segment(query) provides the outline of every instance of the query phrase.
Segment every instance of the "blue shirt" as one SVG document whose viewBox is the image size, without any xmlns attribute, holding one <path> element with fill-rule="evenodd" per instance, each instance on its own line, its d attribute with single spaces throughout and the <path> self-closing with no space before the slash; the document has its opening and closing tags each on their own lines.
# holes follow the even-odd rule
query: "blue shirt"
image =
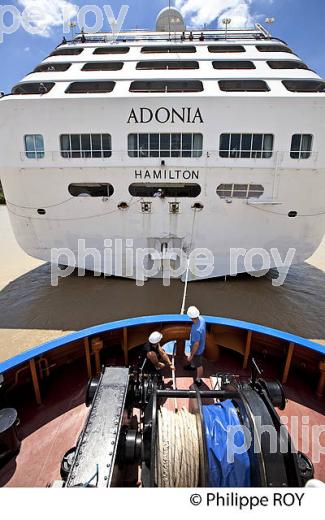
<svg viewBox="0 0 325 520">
<path fill-rule="evenodd" d="M 192 324 L 190 340 L 191 348 L 197 342 L 199 342 L 199 346 L 197 351 L 196 351 L 195 355 L 202 355 L 205 349 L 206 335 L 206 324 L 204 318 L 200 316 L 199 315 L 198 322 Z"/>
</svg>

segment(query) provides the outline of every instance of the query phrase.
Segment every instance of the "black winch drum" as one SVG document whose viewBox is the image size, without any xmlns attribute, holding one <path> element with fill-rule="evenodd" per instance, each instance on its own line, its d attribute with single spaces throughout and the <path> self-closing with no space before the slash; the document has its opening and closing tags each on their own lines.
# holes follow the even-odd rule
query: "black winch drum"
<svg viewBox="0 0 325 520">
<path fill-rule="evenodd" d="M 0 410 L 0 465 L 2 465 L 15 455 L 17 454 L 20 448 L 21 441 L 19 440 L 18 431 L 19 420 L 16 409 L 11 408 L 5 408 Z"/>
</svg>

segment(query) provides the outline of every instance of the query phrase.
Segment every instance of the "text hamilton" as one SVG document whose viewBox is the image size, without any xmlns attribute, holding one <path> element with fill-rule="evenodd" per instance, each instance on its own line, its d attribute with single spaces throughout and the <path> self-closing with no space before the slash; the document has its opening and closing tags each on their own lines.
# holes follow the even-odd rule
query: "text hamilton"
<svg viewBox="0 0 325 520">
<path fill-rule="evenodd" d="M 140 169 L 135 171 L 135 179 L 148 180 L 199 180 L 199 170 L 176 170 L 178 169 L 172 170 L 162 169 L 144 170 Z"/>
</svg>

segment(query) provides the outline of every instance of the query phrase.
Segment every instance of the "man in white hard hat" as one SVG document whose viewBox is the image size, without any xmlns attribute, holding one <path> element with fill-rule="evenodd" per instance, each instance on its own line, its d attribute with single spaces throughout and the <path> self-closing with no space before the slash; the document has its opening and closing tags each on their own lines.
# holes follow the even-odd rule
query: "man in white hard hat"
<svg viewBox="0 0 325 520">
<path fill-rule="evenodd" d="M 205 321 L 201 315 L 200 317 L 200 312 L 198 308 L 194 306 L 189 306 L 187 313 L 188 317 L 192 320 L 192 325 L 190 339 L 190 345 L 191 351 L 188 357 L 188 365 L 184 368 L 189 369 L 196 369 L 196 377 L 195 382 L 199 387 L 202 383 L 203 373 L 203 354 L 205 349 L 206 335 L 206 325 Z"/>
<path fill-rule="evenodd" d="M 145 352 L 147 361 L 147 369 L 151 372 L 157 371 L 162 369 L 168 366 L 172 370 L 174 370 L 174 367 L 169 357 L 160 344 L 163 336 L 159 331 L 155 331 L 150 334 L 147 342 L 144 347 Z"/>
</svg>

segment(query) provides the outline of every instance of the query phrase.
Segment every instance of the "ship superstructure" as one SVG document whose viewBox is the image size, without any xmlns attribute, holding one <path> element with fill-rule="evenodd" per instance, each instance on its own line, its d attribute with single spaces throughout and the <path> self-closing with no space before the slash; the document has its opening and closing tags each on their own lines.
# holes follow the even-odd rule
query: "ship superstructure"
<svg viewBox="0 0 325 520">
<path fill-rule="evenodd" d="M 273 37 L 259 23 L 251 30 L 186 30 L 181 14 L 173 9 L 158 16 L 156 31 L 128 31 L 120 33 L 79 34 L 71 41 L 63 41 L 46 59 L 0 100 L 1 133 L 0 146 L 1 177 L 16 238 L 23 249 L 32 256 L 53 262 L 52 248 L 70 249 L 78 266 L 78 240 L 83 239 L 85 248 L 97 248 L 101 257 L 99 268 L 90 254 L 81 266 L 119 276 L 138 277 L 125 260 L 129 253 L 140 248 L 158 252 L 163 260 L 174 262 L 174 276 L 184 276 L 184 272 L 176 270 L 178 259 L 174 251 L 183 251 L 185 255 L 198 248 L 210 250 L 214 257 L 214 267 L 205 276 L 220 276 L 232 273 L 231 252 L 264 248 L 269 254 L 271 267 L 277 264 L 278 255 L 284 260 L 290 247 L 296 249 L 293 262 L 302 262 L 314 252 L 323 237 L 325 225 L 325 161 L 324 138 L 325 82 L 313 71 L 282 41 Z M 248 268 L 241 253 L 236 258 L 238 272 L 259 269 L 259 260 Z M 112 246 L 112 262 L 105 263 L 105 251 Z M 148 270 L 154 260 L 154 253 L 145 256 Z M 74 260 L 68 255 L 59 262 L 73 264 Z M 162 268 L 152 276 L 163 276 L 163 261 Z M 137 262 L 134 254 L 130 264 Z M 195 271 L 188 278 L 195 279 Z"/>
</svg>

